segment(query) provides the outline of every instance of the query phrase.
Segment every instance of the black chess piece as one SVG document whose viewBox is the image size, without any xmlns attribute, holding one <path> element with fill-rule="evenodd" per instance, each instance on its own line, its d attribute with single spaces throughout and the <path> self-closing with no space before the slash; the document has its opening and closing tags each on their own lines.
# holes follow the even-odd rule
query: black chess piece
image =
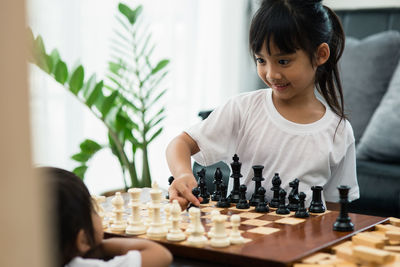
<svg viewBox="0 0 400 267">
<path fill-rule="evenodd" d="M 242 162 L 239 162 L 239 158 L 236 153 L 233 158 L 232 157 L 233 161 L 231 164 L 232 173 L 230 177 L 233 178 L 233 188 L 228 198 L 229 198 L 231 203 L 237 203 L 239 202 L 240 194 L 240 188 L 239 190 L 240 184 L 240 179 L 242 176 L 241 172 L 240 174 Z"/>
<path fill-rule="evenodd" d="M 217 207 L 223 208 L 227 208 L 230 207 L 231 203 L 229 202 L 229 198 L 227 198 L 227 186 L 223 183 L 220 185 L 221 193 L 218 203 L 217 201 Z"/>
<path fill-rule="evenodd" d="M 316 213 L 321 213 L 325 212 L 325 208 L 323 203 L 322 200 L 322 195 L 323 187 L 321 186 L 313 186 L 311 187 L 312 193 L 312 200 L 309 208 L 309 212 Z"/>
<path fill-rule="evenodd" d="M 171 186 L 172 182 L 174 181 L 174 177 L 172 176 L 171 175 L 168 179 L 169 186 Z M 169 199 L 169 192 L 167 192 L 166 199 Z"/>
<path fill-rule="evenodd" d="M 246 185 L 242 184 L 239 189 L 240 191 L 240 196 L 239 201 L 236 206 L 237 209 L 248 209 L 250 206 L 246 198 L 246 192 L 247 188 Z"/>
<path fill-rule="evenodd" d="M 192 189 L 192 193 L 198 200 L 200 193 L 200 189 L 197 187 L 196 187 Z M 192 203 L 190 203 L 187 209 L 188 210 L 192 207 L 197 207 Z"/>
<path fill-rule="evenodd" d="M 260 187 L 257 191 L 259 199 L 259 201 L 255 209 L 256 212 L 260 212 L 265 213 L 269 212 L 269 207 L 267 205 L 267 201 L 265 199 L 265 195 L 266 191 L 264 187 Z"/>
<path fill-rule="evenodd" d="M 214 175 L 214 179 L 213 183 L 215 184 L 215 191 L 212 193 L 211 198 L 212 201 L 219 201 L 220 195 L 221 197 L 221 192 L 222 176 L 223 176 L 221 171 L 220 168 L 217 168 Z"/>
<path fill-rule="evenodd" d="M 282 188 L 280 187 L 281 183 L 281 180 L 278 173 L 275 173 L 274 177 L 272 179 L 272 183 L 273 187 L 271 189 L 273 192 L 273 197 L 270 202 L 269 206 L 274 208 L 278 208 L 279 204 L 279 192 Z"/>
<path fill-rule="evenodd" d="M 300 218 L 305 218 L 309 217 L 309 214 L 306 208 L 305 207 L 305 202 L 306 194 L 304 192 L 300 192 L 299 197 L 299 202 L 297 211 L 295 213 L 295 217 Z"/>
<path fill-rule="evenodd" d="M 199 186 L 198 186 L 200 190 L 200 198 L 201 196 L 203 200 L 199 203 L 204 204 L 205 204 L 209 203 L 210 197 L 210 195 L 208 191 L 206 186 L 205 177 L 206 173 L 205 172 L 205 168 L 203 168 L 196 174 L 198 174 L 199 180 L 198 182 Z"/>
<path fill-rule="evenodd" d="M 341 207 L 339 215 L 336 220 L 336 221 L 333 225 L 333 230 L 336 231 L 346 232 L 355 230 L 354 229 L 354 225 L 351 221 L 351 219 L 348 215 L 347 205 L 351 202 L 349 202 L 348 195 L 350 188 L 349 186 L 342 185 L 338 187 L 340 198 L 339 202 L 340 202 Z"/>
<path fill-rule="evenodd" d="M 289 202 L 288 207 L 290 211 L 298 211 L 299 201 L 300 203 L 298 190 L 299 184 L 299 179 L 295 178 L 297 179 L 295 179 L 289 183 L 289 185 L 292 189 L 288 197 Z"/>
<path fill-rule="evenodd" d="M 279 205 L 277 210 L 276 211 L 277 214 L 282 214 L 282 215 L 291 213 L 290 212 L 290 211 L 287 207 L 285 203 L 286 197 L 286 191 L 283 189 L 282 188 L 279 192 Z"/>
<path fill-rule="evenodd" d="M 264 166 L 260 165 L 256 165 L 252 167 L 254 172 L 254 177 L 251 179 L 255 182 L 255 186 L 254 193 L 253 193 L 249 202 L 250 206 L 257 206 L 258 202 L 260 201 L 259 197 L 258 190 L 261 186 L 261 182 L 265 180 L 262 176 L 262 173 Z"/>
</svg>

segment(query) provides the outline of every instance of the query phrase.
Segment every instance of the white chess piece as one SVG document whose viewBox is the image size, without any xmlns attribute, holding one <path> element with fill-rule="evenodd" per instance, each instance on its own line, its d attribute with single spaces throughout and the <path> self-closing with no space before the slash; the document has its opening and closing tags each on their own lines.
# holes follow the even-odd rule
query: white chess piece
<svg viewBox="0 0 400 267">
<path fill-rule="evenodd" d="M 167 240 L 172 241 L 181 241 L 186 239 L 186 237 L 182 230 L 179 228 L 179 224 L 181 220 L 181 209 L 179 204 L 177 200 L 175 198 L 171 206 L 171 215 L 172 227 L 167 235 Z"/>
<path fill-rule="evenodd" d="M 167 229 L 168 230 L 172 227 L 171 214 L 171 208 L 172 208 L 170 203 L 168 203 L 164 205 L 165 219 L 165 226 Z"/>
<path fill-rule="evenodd" d="M 244 243 L 244 239 L 241 235 L 239 231 L 240 222 L 241 220 L 239 215 L 235 214 L 236 215 L 232 215 L 230 219 L 232 228 L 229 237 L 231 244 L 240 244 Z"/>
<path fill-rule="evenodd" d="M 211 238 L 210 245 L 214 247 L 226 247 L 230 245 L 230 241 L 228 236 L 226 232 L 225 221 L 226 223 L 226 215 L 217 215 L 212 218 L 214 222 L 215 227 L 213 237 Z"/>
<path fill-rule="evenodd" d="M 202 247 L 206 244 L 207 240 L 207 239 L 204 235 L 204 228 L 201 222 L 200 213 L 200 209 L 198 208 L 193 207 L 189 209 L 189 214 L 192 214 L 191 218 L 193 218 L 193 221 L 191 221 L 193 231 L 191 233 L 187 240 L 188 244 L 193 246 Z"/>
<path fill-rule="evenodd" d="M 162 192 L 158 187 L 158 186 L 157 182 L 153 182 L 152 187 L 151 191 L 150 189 L 150 194 L 152 201 L 150 204 L 150 208 L 152 209 L 152 220 L 148 229 L 146 233 L 149 238 L 162 238 L 166 236 L 167 234 L 167 230 L 161 218 L 161 213 L 160 213 L 162 205 L 161 203 L 162 197 Z"/>
<path fill-rule="evenodd" d="M 111 202 L 113 206 L 113 211 L 115 215 L 115 219 L 111 225 L 110 226 L 111 231 L 122 232 L 120 231 L 125 231 L 127 225 L 126 221 L 123 220 L 124 206 L 124 201 L 120 192 L 116 192 L 115 196 L 114 197 Z"/>
<path fill-rule="evenodd" d="M 105 196 L 101 196 L 92 195 L 91 198 L 95 201 L 95 205 L 94 206 L 95 210 L 101 219 L 102 221 L 102 225 L 104 229 L 108 227 L 108 221 L 105 220 L 105 214 L 106 214 L 104 209 L 102 205 L 106 200 L 106 198 Z"/>
<path fill-rule="evenodd" d="M 138 235 L 146 233 L 146 228 L 143 223 L 141 218 L 140 211 L 140 205 L 141 207 L 140 199 L 140 195 L 142 190 L 139 188 L 132 188 L 127 191 L 130 195 L 130 199 L 129 208 L 130 206 L 132 210 L 132 214 L 130 217 L 128 221 L 128 225 L 126 229 L 126 233 L 129 234 L 134 235 Z"/>
<path fill-rule="evenodd" d="M 213 219 L 214 216 L 220 215 L 220 212 L 217 210 L 212 210 L 211 213 L 211 217 L 212 225 L 208 233 L 208 237 L 212 238 L 214 234 L 215 227 Z"/>
</svg>

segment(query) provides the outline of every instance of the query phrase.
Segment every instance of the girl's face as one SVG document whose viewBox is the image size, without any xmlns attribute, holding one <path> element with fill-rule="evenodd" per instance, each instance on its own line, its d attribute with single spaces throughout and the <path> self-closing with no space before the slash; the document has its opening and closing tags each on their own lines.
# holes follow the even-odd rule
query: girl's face
<svg viewBox="0 0 400 267">
<path fill-rule="evenodd" d="M 286 102 L 290 102 L 305 99 L 303 98 L 314 94 L 314 85 L 316 69 L 311 63 L 309 56 L 302 50 L 298 50 L 294 53 L 290 54 L 282 53 L 272 42 L 270 46 L 271 54 L 268 54 L 265 42 L 260 52 L 256 54 L 257 70 L 259 76 L 273 91 L 274 98 Z"/>
</svg>

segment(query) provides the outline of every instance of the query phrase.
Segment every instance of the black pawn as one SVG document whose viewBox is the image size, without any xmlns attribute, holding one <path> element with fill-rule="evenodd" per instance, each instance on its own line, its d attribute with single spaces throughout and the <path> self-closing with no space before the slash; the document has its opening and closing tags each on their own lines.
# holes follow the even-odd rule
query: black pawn
<svg viewBox="0 0 400 267">
<path fill-rule="evenodd" d="M 197 187 L 196 187 L 192 189 L 192 193 L 198 200 L 200 193 L 200 189 Z M 192 207 L 197 207 L 192 203 L 190 203 L 187 209 L 188 210 Z"/>
<path fill-rule="evenodd" d="M 172 182 L 174 181 L 174 177 L 172 176 L 171 175 L 168 179 L 169 186 L 171 186 Z M 169 193 L 167 193 L 166 198 L 167 199 L 169 199 Z"/>
<path fill-rule="evenodd" d="M 217 168 L 214 175 L 214 179 L 213 183 L 215 184 L 215 191 L 212 193 L 211 198 L 212 201 L 219 201 L 219 199 L 221 195 L 221 191 L 222 177 L 222 173 L 220 169 L 221 168 Z"/>
<path fill-rule="evenodd" d="M 283 189 L 282 188 L 279 192 L 279 205 L 277 210 L 276 211 L 277 214 L 282 214 L 282 215 L 291 213 L 290 212 L 290 211 L 285 204 L 286 196 L 286 191 Z"/>
<path fill-rule="evenodd" d="M 300 192 L 299 197 L 299 202 L 298 209 L 295 213 L 295 217 L 300 218 L 305 218 L 309 217 L 309 214 L 306 208 L 305 207 L 305 202 L 306 194 L 304 192 Z"/>
<path fill-rule="evenodd" d="M 239 201 L 236 206 L 237 209 L 248 209 L 250 206 L 246 198 L 246 192 L 247 188 L 246 185 L 242 184 L 241 186 L 240 184 L 240 197 Z"/>
<path fill-rule="evenodd" d="M 255 187 L 254 192 L 251 197 L 249 204 L 252 206 L 257 206 L 258 202 L 260 201 L 259 197 L 258 190 L 261 186 L 261 182 L 265 180 L 262 176 L 262 171 L 264 167 L 265 166 L 260 165 L 256 165 L 252 167 L 254 172 L 254 176 L 252 179 L 255 183 Z"/>
<path fill-rule="evenodd" d="M 217 203 L 217 207 L 223 208 L 227 208 L 230 207 L 230 203 L 228 198 L 226 197 L 227 193 L 227 187 L 223 182 L 220 187 L 221 189 L 221 194 L 218 202 Z"/>
<path fill-rule="evenodd" d="M 259 201 L 256 207 L 255 211 L 258 212 L 266 213 L 269 212 L 269 207 L 267 205 L 267 201 L 265 199 L 265 195 L 266 191 L 264 187 L 260 187 L 257 191 L 259 199 Z"/>
<path fill-rule="evenodd" d="M 298 211 L 299 201 L 300 203 L 298 190 L 299 184 L 299 179 L 295 178 L 291 183 L 290 181 L 289 185 L 292 189 L 288 197 L 289 202 L 288 207 L 290 211 Z"/>
<path fill-rule="evenodd" d="M 312 200 L 309 208 L 309 212 L 316 213 L 321 213 L 325 212 L 325 208 L 323 203 L 322 200 L 322 193 L 323 187 L 321 186 L 313 186 L 311 187 L 312 193 Z"/>
<path fill-rule="evenodd" d="M 209 193 L 206 186 L 205 177 L 205 168 L 203 168 L 196 174 L 198 174 L 199 180 L 199 186 L 198 186 L 200 190 L 200 198 L 201 196 L 203 200 L 199 203 L 204 204 L 210 203 L 209 202 L 210 195 Z"/>
<path fill-rule="evenodd" d="M 342 185 L 338 187 L 338 188 L 340 196 L 340 201 L 339 201 L 341 205 L 340 213 L 336 221 L 333 226 L 333 230 L 336 231 L 340 231 L 344 232 L 353 231 L 354 229 L 354 225 L 351 221 L 350 217 L 348 215 L 347 206 L 349 202 L 348 195 L 350 188 L 350 187 Z"/>
<path fill-rule="evenodd" d="M 230 165 L 231 165 L 232 173 L 230 177 L 233 179 L 233 188 L 228 198 L 229 198 L 231 203 L 237 203 L 239 202 L 240 194 L 240 188 L 239 190 L 240 184 L 240 179 L 242 176 L 241 172 L 240 174 L 242 162 L 239 162 L 239 158 L 236 153 L 233 158 L 232 157 L 233 161 Z"/>
<path fill-rule="evenodd" d="M 281 180 L 278 173 L 275 173 L 274 177 L 272 179 L 272 184 L 274 186 L 270 189 L 273 191 L 273 197 L 270 202 L 269 206 L 274 208 L 278 208 L 279 204 L 279 193 L 282 188 L 280 187 L 281 183 Z"/>
</svg>

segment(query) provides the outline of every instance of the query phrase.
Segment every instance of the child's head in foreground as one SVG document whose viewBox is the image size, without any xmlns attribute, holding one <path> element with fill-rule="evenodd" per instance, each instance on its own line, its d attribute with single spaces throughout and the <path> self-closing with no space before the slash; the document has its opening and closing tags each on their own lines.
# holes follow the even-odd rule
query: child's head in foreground
<svg viewBox="0 0 400 267">
<path fill-rule="evenodd" d="M 50 167 L 39 168 L 40 174 L 44 176 L 52 197 L 55 202 L 53 208 L 55 215 L 56 223 L 55 233 L 58 241 L 58 249 L 59 265 L 63 266 L 76 256 L 82 256 L 101 243 L 103 236 L 103 231 L 101 219 L 95 211 L 89 191 L 81 179 L 71 172 L 61 169 Z"/>
<path fill-rule="evenodd" d="M 249 37 L 249 43 L 251 51 L 257 61 L 257 66 L 259 63 L 258 54 L 266 54 L 271 56 L 273 49 L 275 53 L 286 55 L 295 55 L 300 51 L 305 53 L 308 57 L 313 68 L 315 68 L 315 76 L 314 85 L 330 107 L 339 117 L 345 118 L 343 110 L 343 94 L 337 65 L 338 61 L 342 54 L 344 46 L 344 34 L 340 21 L 334 12 L 322 4 L 322 0 L 264 0 L 252 21 Z M 290 67 L 290 60 L 281 60 L 281 67 Z M 261 75 L 258 70 L 261 79 L 270 86 L 272 82 Z M 319 62 L 320 55 L 326 56 L 326 60 Z"/>
</svg>

